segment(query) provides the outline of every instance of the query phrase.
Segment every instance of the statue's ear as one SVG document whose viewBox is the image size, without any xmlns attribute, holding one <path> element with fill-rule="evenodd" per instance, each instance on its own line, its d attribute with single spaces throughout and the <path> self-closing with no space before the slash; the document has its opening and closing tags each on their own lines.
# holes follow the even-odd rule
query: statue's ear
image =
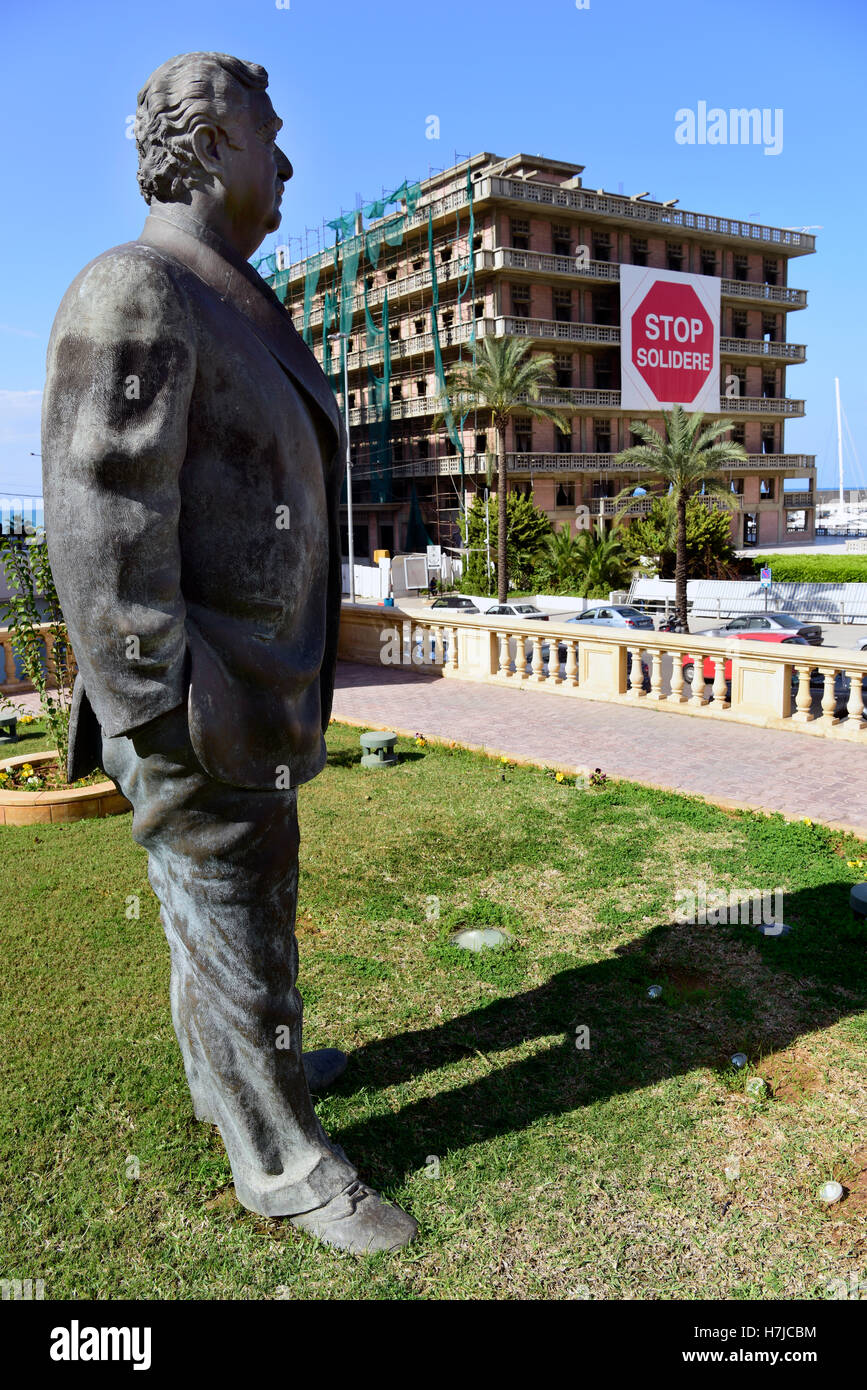
<svg viewBox="0 0 867 1390">
<path fill-rule="evenodd" d="M 192 149 L 201 167 L 209 174 L 216 178 L 221 178 L 225 172 L 225 164 L 222 155 L 221 145 L 227 143 L 223 132 L 213 125 L 201 124 L 194 129 L 191 139 Z"/>
</svg>

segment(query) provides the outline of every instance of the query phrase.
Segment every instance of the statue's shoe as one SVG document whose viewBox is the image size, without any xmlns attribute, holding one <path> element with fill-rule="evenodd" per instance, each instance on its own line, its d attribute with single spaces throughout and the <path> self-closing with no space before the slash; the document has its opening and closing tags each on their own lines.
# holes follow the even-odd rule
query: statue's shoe
<svg viewBox="0 0 867 1390">
<path fill-rule="evenodd" d="M 345 1072 L 348 1062 L 348 1056 L 339 1049 L 327 1048 L 303 1053 L 302 1062 L 309 1089 L 313 1093 L 321 1092 L 333 1084 Z"/>
<path fill-rule="evenodd" d="M 357 1254 L 395 1251 L 410 1243 L 417 1236 L 418 1226 L 414 1219 L 400 1208 L 386 1202 L 372 1189 L 359 1180 L 354 1180 L 322 1207 L 288 1218 L 295 1227 L 338 1249 Z"/>
</svg>

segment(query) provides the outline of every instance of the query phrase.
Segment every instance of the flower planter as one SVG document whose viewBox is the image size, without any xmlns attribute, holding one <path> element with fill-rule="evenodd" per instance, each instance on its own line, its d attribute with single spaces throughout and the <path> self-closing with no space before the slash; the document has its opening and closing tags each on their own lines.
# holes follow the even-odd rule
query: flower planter
<svg viewBox="0 0 867 1390">
<path fill-rule="evenodd" d="M 131 809 L 130 804 L 110 780 L 106 780 L 85 787 L 31 791 L 20 789 L 0 790 L 0 825 L 21 825 L 66 823 L 86 818 L 95 818 L 123 813 Z M 8 769 L 28 763 L 36 770 L 41 766 L 57 762 L 57 751 L 45 751 L 1 760 L 0 769 Z"/>
</svg>

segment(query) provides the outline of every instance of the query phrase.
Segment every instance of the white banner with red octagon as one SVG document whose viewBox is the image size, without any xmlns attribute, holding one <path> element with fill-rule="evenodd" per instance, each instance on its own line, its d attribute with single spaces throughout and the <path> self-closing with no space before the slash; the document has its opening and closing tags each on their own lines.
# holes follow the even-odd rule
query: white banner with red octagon
<svg viewBox="0 0 867 1390">
<path fill-rule="evenodd" d="M 720 414 L 720 363 L 719 358 L 720 282 L 719 278 L 620 264 L 621 345 L 621 408 L 649 412 L 679 404 L 688 410 Z"/>
</svg>

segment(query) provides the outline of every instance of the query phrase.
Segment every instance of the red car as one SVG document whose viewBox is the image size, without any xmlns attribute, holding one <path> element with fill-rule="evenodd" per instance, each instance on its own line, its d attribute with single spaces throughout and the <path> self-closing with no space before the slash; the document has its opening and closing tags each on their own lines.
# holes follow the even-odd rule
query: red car
<svg viewBox="0 0 867 1390">
<path fill-rule="evenodd" d="M 730 640 L 756 641 L 805 646 L 810 645 L 805 638 L 787 635 L 779 631 L 764 631 L 759 632 L 733 633 Z M 712 682 L 714 678 L 715 664 L 713 657 L 705 654 L 703 664 L 704 682 Z M 685 681 L 691 683 L 694 671 L 694 658 L 686 653 L 683 658 L 683 674 Z M 726 681 L 730 683 L 732 670 L 731 657 L 725 660 L 724 672 Z"/>
</svg>

